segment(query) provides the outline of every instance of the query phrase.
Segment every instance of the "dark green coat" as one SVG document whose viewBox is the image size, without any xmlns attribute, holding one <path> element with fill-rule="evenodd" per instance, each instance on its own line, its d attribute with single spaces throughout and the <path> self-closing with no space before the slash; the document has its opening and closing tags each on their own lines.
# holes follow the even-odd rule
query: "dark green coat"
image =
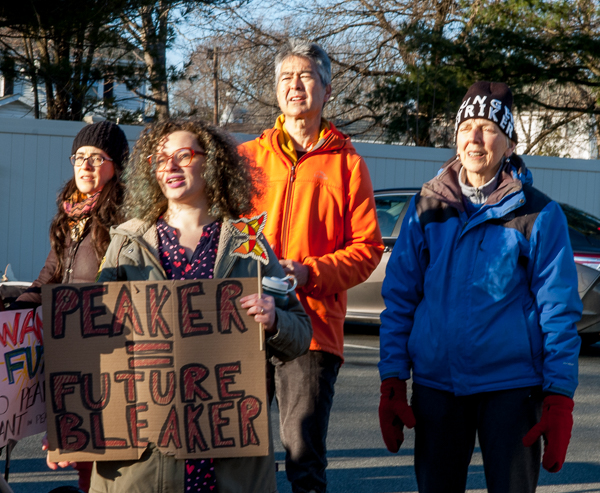
<svg viewBox="0 0 600 493">
<path fill-rule="evenodd" d="M 163 454 L 151 443 L 139 461 L 115 461 L 95 463 L 90 493 L 184 493 L 185 462 Z M 158 234 L 155 225 L 135 219 L 111 230 L 111 240 L 98 282 L 132 280 L 167 280 L 158 256 Z M 273 493 L 277 491 L 272 441 L 270 436 L 271 446 L 269 456 L 222 459 L 215 459 L 215 471 L 219 493 Z M 310 320 L 296 297 L 291 295 L 287 310 L 277 309 L 277 333 L 266 340 L 268 352 L 283 361 L 292 360 L 308 351 L 312 334 Z M 257 277 L 257 261 L 229 255 L 232 249 L 232 226 L 225 222 L 222 227 L 214 270 L 215 278 Z M 262 269 L 265 276 L 285 277 L 284 272 L 264 238 L 263 243 L 268 247 L 269 263 Z"/>
</svg>

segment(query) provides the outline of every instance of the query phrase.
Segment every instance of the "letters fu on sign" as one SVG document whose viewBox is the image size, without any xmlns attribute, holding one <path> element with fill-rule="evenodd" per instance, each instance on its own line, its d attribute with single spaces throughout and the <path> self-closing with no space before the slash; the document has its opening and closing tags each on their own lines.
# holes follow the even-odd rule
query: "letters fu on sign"
<svg viewBox="0 0 600 493">
<path fill-rule="evenodd" d="M 239 297 L 257 291 L 257 278 L 190 281 L 138 282 L 118 282 L 102 284 L 53 285 L 43 286 L 43 301 L 47 421 L 51 460 L 126 460 L 139 458 L 149 443 L 154 443 L 162 451 L 180 458 L 259 456 L 268 454 L 269 438 L 265 375 L 265 353 L 260 350 L 258 325 L 239 305 Z"/>
</svg>

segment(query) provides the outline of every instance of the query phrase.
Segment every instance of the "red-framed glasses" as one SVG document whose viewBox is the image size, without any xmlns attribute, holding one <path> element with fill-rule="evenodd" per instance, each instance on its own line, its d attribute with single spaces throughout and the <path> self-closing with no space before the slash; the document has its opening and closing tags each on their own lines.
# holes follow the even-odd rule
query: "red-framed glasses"
<svg viewBox="0 0 600 493">
<path fill-rule="evenodd" d="M 170 155 L 163 153 L 156 153 L 147 157 L 148 162 L 153 166 L 156 171 L 163 171 L 169 160 L 172 160 L 174 164 L 180 167 L 186 167 L 190 165 L 195 155 L 206 155 L 206 153 L 202 151 L 197 151 L 191 148 L 179 148 Z"/>
</svg>

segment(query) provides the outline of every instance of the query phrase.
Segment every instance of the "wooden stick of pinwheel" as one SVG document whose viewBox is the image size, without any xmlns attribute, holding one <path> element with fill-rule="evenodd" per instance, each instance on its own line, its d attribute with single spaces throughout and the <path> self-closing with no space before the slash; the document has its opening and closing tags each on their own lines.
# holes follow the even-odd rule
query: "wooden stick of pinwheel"
<svg viewBox="0 0 600 493">
<path fill-rule="evenodd" d="M 259 299 L 262 299 L 262 276 L 261 267 L 262 263 L 259 261 L 257 261 L 257 267 L 258 289 L 258 293 Z M 262 321 L 259 324 L 260 335 L 259 340 L 259 346 L 261 351 L 265 351 L 265 333 Z"/>
<path fill-rule="evenodd" d="M 267 216 L 267 212 L 262 213 L 249 219 L 245 218 L 241 218 L 235 221 L 230 219 L 229 221 L 234 228 L 234 247 L 231 255 L 238 256 L 245 258 L 249 257 L 257 260 L 258 293 L 260 299 L 262 297 L 262 269 L 261 264 L 267 265 L 269 261 L 267 251 L 263 243 L 264 238 L 261 234 L 266 222 Z M 260 350 L 265 351 L 265 337 L 263 324 L 259 322 L 260 340 Z"/>
</svg>

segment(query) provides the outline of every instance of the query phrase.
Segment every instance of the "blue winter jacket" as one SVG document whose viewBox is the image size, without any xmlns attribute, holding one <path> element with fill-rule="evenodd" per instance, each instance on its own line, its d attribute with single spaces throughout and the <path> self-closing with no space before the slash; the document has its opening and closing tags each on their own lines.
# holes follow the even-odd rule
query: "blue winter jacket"
<svg viewBox="0 0 600 493">
<path fill-rule="evenodd" d="M 435 179 L 426 183 L 410 203 L 388 265 L 382 292 L 387 307 L 381 316 L 380 342 L 381 348 L 380 374 L 382 379 L 391 377 L 409 379 L 411 368 L 414 382 L 460 395 L 530 386 L 543 385 L 544 390 L 572 397 L 577 386 L 578 358 L 580 343 L 575 324 L 581 316 L 582 307 L 577 288 L 577 276 L 565 217 L 559 205 L 531 186 L 531 175 L 518 155 L 508 160 L 498 178 L 499 184 L 484 206 L 469 217 L 465 211 L 458 179 L 461 163 L 457 158 L 448 162 Z"/>
</svg>

